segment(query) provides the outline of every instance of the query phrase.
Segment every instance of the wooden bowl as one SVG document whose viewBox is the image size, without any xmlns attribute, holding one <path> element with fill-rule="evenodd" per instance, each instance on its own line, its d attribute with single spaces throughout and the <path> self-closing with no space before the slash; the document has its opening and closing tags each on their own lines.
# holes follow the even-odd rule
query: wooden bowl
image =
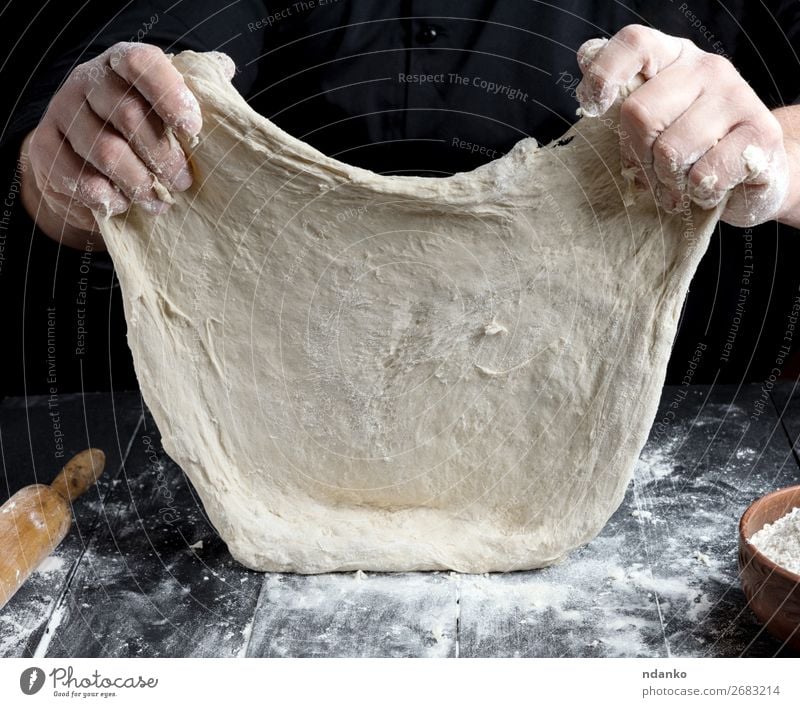
<svg viewBox="0 0 800 707">
<path fill-rule="evenodd" d="M 769 493 L 755 501 L 744 513 L 739 524 L 738 562 L 742 587 L 750 608 L 771 634 L 796 650 L 800 650 L 800 576 L 771 561 L 749 542 L 749 538 L 766 524 L 775 521 L 800 505 L 800 486 L 793 486 Z"/>
</svg>

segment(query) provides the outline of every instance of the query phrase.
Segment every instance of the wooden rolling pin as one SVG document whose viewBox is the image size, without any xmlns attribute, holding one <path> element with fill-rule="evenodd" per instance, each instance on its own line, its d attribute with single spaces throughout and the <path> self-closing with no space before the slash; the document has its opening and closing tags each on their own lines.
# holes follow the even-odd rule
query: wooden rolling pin
<svg viewBox="0 0 800 707">
<path fill-rule="evenodd" d="M 38 566 L 48 557 L 64 538 L 70 529 L 72 518 L 71 503 L 93 485 L 102 473 L 105 465 L 105 455 L 101 450 L 90 448 L 79 453 L 68 461 L 50 486 L 37 484 L 25 487 L 12 496 L 0 509 L 0 610 L 5 605 Z"/>
</svg>

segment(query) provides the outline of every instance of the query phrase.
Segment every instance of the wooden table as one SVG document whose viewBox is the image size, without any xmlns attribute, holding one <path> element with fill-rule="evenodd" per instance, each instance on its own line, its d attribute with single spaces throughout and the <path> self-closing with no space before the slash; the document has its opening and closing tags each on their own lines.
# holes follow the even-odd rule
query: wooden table
<svg viewBox="0 0 800 707">
<path fill-rule="evenodd" d="M 63 461 L 55 455 L 62 447 L 65 457 L 90 445 L 104 448 L 109 458 L 102 482 L 75 505 L 76 525 L 67 540 L 0 613 L 0 656 L 102 657 L 168 656 L 761 656 L 794 655 L 762 631 L 747 608 L 736 575 L 737 520 L 752 499 L 772 489 L 800 482 L 796 442 L 800 428 L 800 391 L 782 383 L 769 392 L 756 385 L 737 387 L 680 387 L 664 389 L 660 411 L 623 504 L 599 537 L 557 566 L 540 571 L 483 576 L 436 573 L 299 576 L 254 573 L 236 564 L 215 534 L 186 478 L 161 450 L 158 432 L 136 393 L 8 399 L 0 403 L 0 437 L 5 484 L 0 489 L 0 502 L 17 489 L 38 479 L 49 481 Z"/>
</svg>

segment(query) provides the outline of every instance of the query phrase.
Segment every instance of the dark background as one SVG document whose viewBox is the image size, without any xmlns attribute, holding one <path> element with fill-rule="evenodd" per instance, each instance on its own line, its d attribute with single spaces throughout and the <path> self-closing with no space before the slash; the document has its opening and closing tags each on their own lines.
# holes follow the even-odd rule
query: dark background
<svg viewBox="0 0 800 707">
<path fill-rule="evenodd" d="M 1 347 L 0 395 L 49 394 L 52 387 L 63 393 L 85 390 L 136 389 L 136 381 L 125 342 L 125 325 L 118 288 L 108 256 L 94 255 L 88 274 L 81 274 L 81 254 L 62 247 L 36 231 L 25 217 L 17 195 L 14 201 L 14 218 L 6 234 L 4 256 L 0 264 L 0 292 L 2 296 L 5 339 Z M 0 89 L 4 98 L 0 105 L 0 133 L 5 139 L 2 152 L 2 198 L 13 191 L 15 154 L 19 144 L 12 119 L 39 92 L 38 87 L 53 80 L 51 68 L 65 52 L 86 42 L 87 32 L 108 20 L 124 3 L 115 0 L 42 2 L 11 0 L 1 9 L 0 32 L 3 50 L 0 56 Z M 79 341 L 76 320 L 79 277 L 89 278 L 86 302 L 86 355 L 75 355 Z M 48 356 L 48 308 L 55 306 L 54 355 Z"/>
<path fill-rule="evenodd" d="M 96 30 L 133 3 L 106 0 L 102 2 L 67 0 L 45 3 L 10 1 L 0 11 L 0 30 L 4 50 L 0 59 L 0 132 L 3 136 L 1 197 L 10 196 L 15 216 L 1 235 L 4 248 L 0 268 L 0 285 L 4 314 L 0 394 L 12 395 L 83 390 L 134 389 L 136 382 L 125 342 L 120 296 L 109 258 L 96 252 L 83 261 L 80 254 L 60 247 L 34 230 L 14 196 L 14 160 L 20 139 L 12 133 L 20 112 L 41 100 L 42 86 L 54 85 L 54 69 L 67 53 L 91 44 Z M 795 230 L 769 223 L 748 232 L 721 224 L 692 284 L 666 381 L 679 384 L 688 374 L 692 383 L 762 381 L 772 374 L 791 379 L 797 374 L 796 355 L 784 361 L 779 355 L 788 316 L 800 285 L 797 266 L 800 247 Z M 253 105 L 288 131 L 345 160 L 383 172 L 440 174 L 472 168 L 484 159 L 461 152 L 415 148 L 412 140 L 438 134 L 481 135 L 503 152 L 527 133 L 545 141 L 562 134 L 574 112 L 574 103 L 545 92 L 542 100 L 557 107 L 545 118 L 537 117 L 537 130 L 526 131 L 524 114 L 509 117 L 511 128 L 488 137 L 485 122 L 451 117 L 439 124 L 435 115 L 411 111 L 377 125 L 366 120 L 343 121 L 338 128 L 327 127 L 350 108 L 356 113 L 369 109 L 370 91 L 361 87 L 349 94 L 338 92 L 339 104 L 307 102 L 314 82 L 325 87 L 328 76 L 305 76 L 305 83 L 292 77 L 303 62 L 317 64 L 346 45 L 345 39 L 292 41 L 311 34 L 322 16 L 311 12 L 298 23 L 285 22 L 276 27 L 267 78 L 249 69 L 237 77 L 239 90 L 262 86 L 249 97 Z M 800 66 L 794 51 L 795 25 L 766 16 L 748 19 L 749 42 L 737 44 L 737 65 L 771 107 L 792 102 L 800 92 Z M 600 28 L 609 33 L 628 21 L 648 19 L 666 31 L 691 37 L 702 49 L 704 40 L 677 10 L 678 2 L 631 3 L 640 14 L 629 17 L 613 2 L 614 18 Z M 693 11 L 718 23 L 716 37 L 734 36 L 737 20 L 730 13 L 744 3 L 693 2 Z M 443 16 L 478 11 L 488 3 L 399 3 L 388 3 L 398 15 L 441 8 Z M 571 52 L 584 39 L 601 33 L 596 27 L 565 28 L 563 63 L 568 70 L 578 73 Z M 83 348 L 80 352 L 76 315 L 79 277 L 87 277 Z M 398 42 L 419 42 L 419 26 L 411 21 L 398 24 Z M 399 130 L 412 141 L 398 148 L 380 144 L 373 138 Z M 529 8 L 529 3 L 499 3 L 491 11 L 496 19 Z M 405 105 L 425 105 L 450 98 L 421 93 L 407 98 Z M 381 66 L 379 61 L 358 59 L 338 67 L 337 72 L 364 71 L 365 64 Z M 442 41 L 458 46 L 460 25 L 439 22 L 453 33 L 441 32 Z M 747 294 L 742 291 L 742 271 L 748 261 L 754 265 Z M 507 60 L 493 68 L 487 62 L 485 71 L 510 72 Z M 335 12 L 354 15 L 353 7 L 341 0 Z M 736 336 L 729 357 L 721 355 L 732 332 Z M 751 239 L 754 261 L 745 260 L 745 241 Z M 48 307 L 55 307 L 54 328 L 48 325 Z M 543 25 L 547 25 L 545 4 L 540 3 Z M 81 273 L 81 262 L 90 263 L 89 271 Z M 223 36 L 232 37 L 234 29 L 224 28 Z M 781 69 L 777 90 L 773 75 Z M 147 41 L 160 42 L 157 31 Z M 87 51 L 82 61 L 99 52 Z M 467 113 L 469 104 L 456 106 Z M 303 108 L 290 107 L 305 100 Z"/>
</svg>

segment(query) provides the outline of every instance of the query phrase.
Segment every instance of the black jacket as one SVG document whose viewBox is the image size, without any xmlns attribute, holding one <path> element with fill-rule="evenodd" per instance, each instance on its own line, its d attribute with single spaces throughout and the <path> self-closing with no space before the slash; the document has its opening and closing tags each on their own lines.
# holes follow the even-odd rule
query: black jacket
<svg viewBox="0 0 800 707">
<path fill-rule="evenodd" d="M 56 390 L 128 388 L 136 385 L 124 339 L 124 322 L 109 260 L 92 253 L 87 295 L 80 300 L 81 253 L 68 252 L 37 233 L 14 196 L 14 161 L 22 136 L 37 124 L 50 98 L 71 69 L 119 41 L 145 41 L 174 53 L 184 49 L 225 51 L 237 62 L 236 86 L 254 108 L 290 132 L 337 158 L 384 173 L 441 175 L 471 169 L 504 153 L 521 138 L 532 136 L 545 143 L 561 135 L 575 119 L 576 50 L 587 38 L 610 35 L 634 21 L 692 39 L 700 48 L 728 56 L 770 108 L 795 102 L 800 93 L 800 67 L 794 50 L 800 30 L 800 3 L 697 0 L 691 3 L 675 1 L 519 0 L 322 0 L 276 3 L 247 0 L 153 0 L 146 2 L 65 3 L 62 18 L 38 15 L 31 24 L 6 22 L 16 28 L 2 72 L 9 100 L 0 141 L 11 207 L 0 231 L 0 287 L 6 308 L 5 393 L 50 391 L 48 353 L 54 340 L 58 354 Z M 716 238 L 694 282 L 670 369 L 669 379 L 679 383 L 700 346 L 700 364 L 693 368 L 692 382 L 758 379 L 770 374 L 798 285 L 796 236 L 772 223 L 752 233 L 726 227 Z M 742 315 L 740 280 L 746 241 L 754 243 L 755 269 Z M 724 349 L 739 303 L 739 319 L 733 351 Z"/>
</svg>

